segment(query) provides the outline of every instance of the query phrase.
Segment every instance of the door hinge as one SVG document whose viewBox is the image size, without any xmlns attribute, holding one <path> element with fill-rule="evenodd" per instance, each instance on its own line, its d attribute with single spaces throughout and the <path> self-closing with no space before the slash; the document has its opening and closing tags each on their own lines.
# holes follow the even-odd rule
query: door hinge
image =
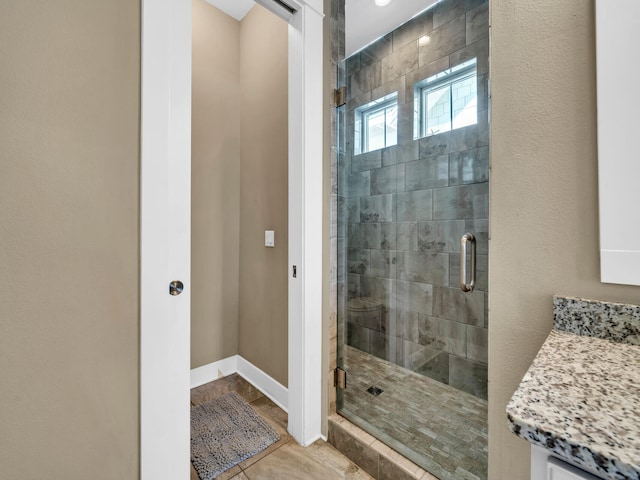
<svg viewBox="0 0 640 480">
<path fill-rule="evenodd" d="M 345 105 L 347 101 L 347 92 L 346 85 L 334 90 L 334 105 L 336 108 Z"/>
<path fill-rule="evenodd" d="M 347 372 L 344 370 L 340 368 L 336 368 L 334 371 L 334 387 L 337 387 L 342 389 L 346 389 L 347 387 Z"/>
</svg>

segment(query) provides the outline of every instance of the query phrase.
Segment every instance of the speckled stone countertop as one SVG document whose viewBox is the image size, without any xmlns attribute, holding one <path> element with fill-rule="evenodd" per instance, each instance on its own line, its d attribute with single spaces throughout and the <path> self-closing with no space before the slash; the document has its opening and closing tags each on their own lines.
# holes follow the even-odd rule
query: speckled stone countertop
<svg viewBox="0 0 640 480">
<path fill-rule="evenodd" d="M 540 350 L 507 407 L 508 426 L 517 435 L 534 444 L 547 448 L 558 456 L 595 472 L 604 478 L 640 480 L 640 345 L 640 307 L 564 297 L 554 297 L 554 328 Z"/>
</svg>

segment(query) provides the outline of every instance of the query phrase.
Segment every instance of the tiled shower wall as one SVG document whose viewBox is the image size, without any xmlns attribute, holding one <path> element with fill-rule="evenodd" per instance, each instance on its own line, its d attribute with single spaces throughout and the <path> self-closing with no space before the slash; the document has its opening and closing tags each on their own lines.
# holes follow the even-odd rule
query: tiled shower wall
<svg viewBox="0 0 640 480">
<path fill-rule="evenodd" d="M 339 116 L 347 126 L 339 143 L 338 190 L 337 202 L 338 218 L 338 331 L 345 336 L 349 345 L 483 398 L 487 395 L 487 289 L 489 132 L 488 125 L 488 2 L 477 0 L 445 0 L 348 59 L 340 72 L 348 89 L 348 103 Z M 414 83 L 472 58 L 477 58 L 478 124 L 414 140 Z M 398 94 L 398 145 L 353 156 L 354 109 L 397 90 Z M 477 238 L 477 289 L 471 293 L 462 293 L 459 287 L 459 263 L 460 239 L 465 232 L 472 232 Z"/>
</svg>

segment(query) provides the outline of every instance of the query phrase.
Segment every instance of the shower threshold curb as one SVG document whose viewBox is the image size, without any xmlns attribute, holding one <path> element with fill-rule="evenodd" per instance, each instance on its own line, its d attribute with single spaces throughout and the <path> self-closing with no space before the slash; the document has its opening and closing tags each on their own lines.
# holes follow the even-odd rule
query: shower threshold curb
<svg viewBox="0 0 640 480">
<path fill-rule="evenodd" d="M 375 479 L 379 480 L 391 478 L 397 479 L 422 480 L 438 480 L 437 478 L 405 457 L 395 451 L 356 425 L 335 412 L 328 417 L 328 442 L 350 459 Z"/>
</svg>

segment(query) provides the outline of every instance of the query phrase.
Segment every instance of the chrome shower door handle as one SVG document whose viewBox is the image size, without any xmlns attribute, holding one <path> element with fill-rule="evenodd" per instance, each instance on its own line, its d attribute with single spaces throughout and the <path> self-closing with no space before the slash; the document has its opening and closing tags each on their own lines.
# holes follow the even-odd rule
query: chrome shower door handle
<svg viewBox="0 0 640 480">
<path fill-rule="evenodd" d="M 474 235 L 471 233 L 465 233 L 461 238 L 460 261 L 460 287 L 463 292 L 471 292 L 475 289 L 476 272 L 475 274 L 476 266 L 476 241 Z M 470 258 L 470 280 L 467 282 L 467 247 L 470 243 L 471 247 Z"/>
</svg>

